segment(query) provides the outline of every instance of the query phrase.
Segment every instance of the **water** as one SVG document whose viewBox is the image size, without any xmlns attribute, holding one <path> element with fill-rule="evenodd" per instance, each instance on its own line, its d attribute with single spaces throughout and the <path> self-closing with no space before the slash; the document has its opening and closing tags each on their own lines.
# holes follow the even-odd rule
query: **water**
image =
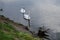
<svg viewBox="0 0 60 40">
<path fill-rule="evenodd" d="M 23 17 L 20 11 L 20 10 L 23 6 L 26 10 L 26 14 L 27 13 L 30 13 L 31 19 L 31 30 L 35 31 L 39 30 L 38 29 L 38 27 L 40 27 L 44 25 L 44 26 L 53 30 L 54 30 L 54 33 L 60 32 L 60 1 L 58 0 L 2 0 L 2 3 L 0 0 L 0 8 L 3 8 L 4 9 L 3 12 L 0 12 L 1 14 L 11 19 L 11 20 L 15 20 L 13 21 L 23 24 L 27 26 L 27 21 L 23 19 Z M 31 12 L 29 12 L 29 11 L 30 11 Z M 33 29 L 34 29 L 35 30 L 33 30 Z"/>
</svg>

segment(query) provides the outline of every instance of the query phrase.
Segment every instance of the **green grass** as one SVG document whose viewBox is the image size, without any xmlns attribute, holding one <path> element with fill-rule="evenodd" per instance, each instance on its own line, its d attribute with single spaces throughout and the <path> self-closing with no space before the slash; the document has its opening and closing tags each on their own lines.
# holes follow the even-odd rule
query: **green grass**
<svg viewBox="0 0 60 40">
<path fill-rule="evenodd" d="M 5 24 L 7 23 L 1 23 L 0 21 L 0 40 L 18 40 L 16 39 L 21 40 L 40 40 L 40 38 L 36 38 L 31 35 L 31 34 L 24 32 L 15 30 L 12 25 L 8 24 L 9 23 Z"/>
</svg>

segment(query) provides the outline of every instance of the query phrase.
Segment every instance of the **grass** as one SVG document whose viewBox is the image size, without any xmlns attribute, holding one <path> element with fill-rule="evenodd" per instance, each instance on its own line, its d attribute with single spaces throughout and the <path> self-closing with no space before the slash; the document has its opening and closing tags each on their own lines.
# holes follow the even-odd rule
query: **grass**
<svg viewBox="0 0 60 40">
<path fill-rule="evenodd" d="M 1 23 L 0 21 L 0 40 L 40 40 L 40 38 L 36 38 L 31 35 L 31 34 L 24 32 L 15 30 L 15 28 L 13 28 L 13 26 L 8 23 L 7 24 L 5 23 Z"/>
</svg>

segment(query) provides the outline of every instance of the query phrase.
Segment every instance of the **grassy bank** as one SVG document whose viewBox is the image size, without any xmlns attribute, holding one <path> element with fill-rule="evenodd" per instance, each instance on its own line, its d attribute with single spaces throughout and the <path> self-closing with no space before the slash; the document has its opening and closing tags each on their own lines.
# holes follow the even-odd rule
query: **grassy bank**
<svg viewBox="0 0 60 40">
<path fill-rule="evenodd" d="M 0 40 L 39 40 L 41 39 L 37 38 L 34 37 L 30 34 L 26 32 L 18 31 L 13 28 L 13 26 L 7 23 L 1 23 L 0 21 Z"/>
</svg>

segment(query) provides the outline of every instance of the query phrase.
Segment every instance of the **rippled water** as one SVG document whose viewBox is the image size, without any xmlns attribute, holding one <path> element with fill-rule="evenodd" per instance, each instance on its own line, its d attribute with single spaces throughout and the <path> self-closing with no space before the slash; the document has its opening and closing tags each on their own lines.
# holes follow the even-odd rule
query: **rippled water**
<svg viewBox="0 0 60 40">
<path fill-rule="evenodd" d="M 12 20 L 14 20 L 16 22 L 21 23 L 27 26 L 28 24 L 26 20 L 24 20 L 22 15 L 20 11 L 21 8 L 24 7 L 26 11 L 27 12 L 25 13 L 30 13 L 31 19 L 31 29 L 29 30 L 37 31 L 39 27 L 43 26 L 43 25 L 47 28 L 49 28 L 53 30 L 54 30 L 54 31 L 54 33 L 53 33 L 52 31 L 52 33 L 56 36 L 53 37 L 57 36 L 54 34 L 55 33 L 58 32 L 60 32 L 60 10 L 59 12 L 60 8 L 59 2 L 60 2 L 59 0 L 2 0 L 2 3 L 0 0 L 0 8 L 4 8 L 3 9 L 2 13 L 0 10 L 0 14 L 1 14 L 11 19 Z M 29 11 L 30 11 L 31 12 L 29 12 Z M 54 40 L 55 40 L 56 39 L 54 39 Z"/>
</svg>

